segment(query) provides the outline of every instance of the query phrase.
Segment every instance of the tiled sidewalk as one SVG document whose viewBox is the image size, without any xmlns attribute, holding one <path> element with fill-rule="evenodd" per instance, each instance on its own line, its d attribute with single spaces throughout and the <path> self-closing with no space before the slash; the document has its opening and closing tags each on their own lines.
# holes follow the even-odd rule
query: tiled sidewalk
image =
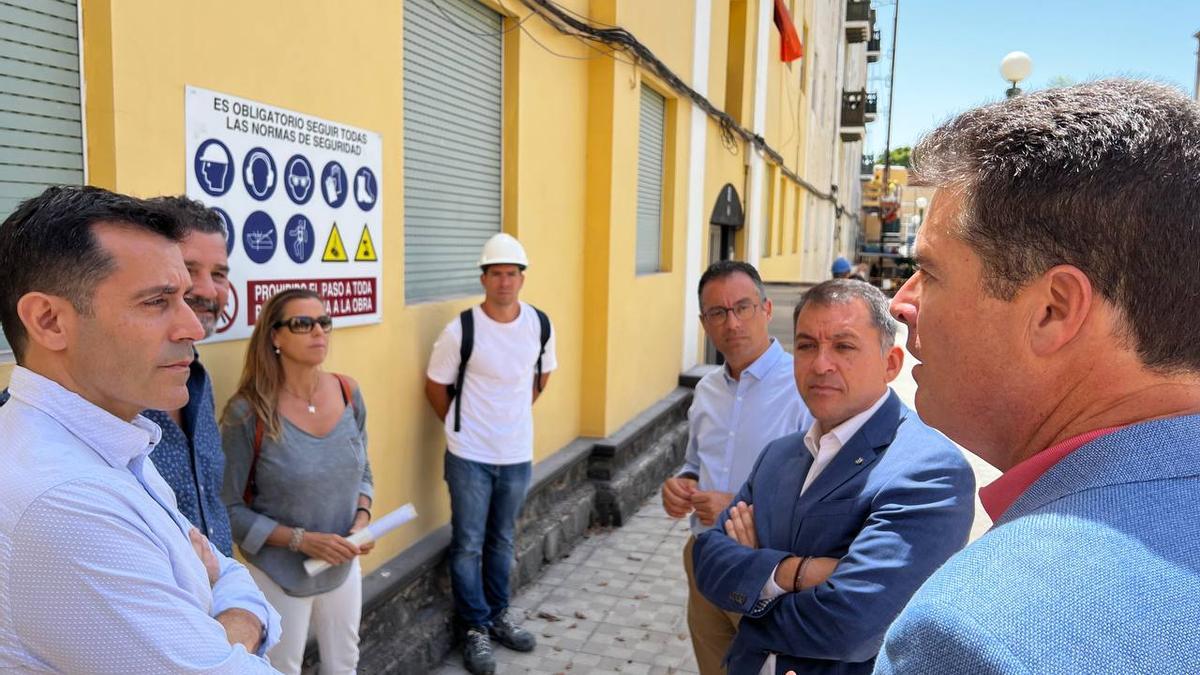
<svg viewBox="0 0 1200 675">
<path fill-rule="evenodd" d="M 514 611 L 526 617 L 524 624 L 540 641 L 534 652 L 522 655 L 496 645 L 497 673 L 567 674 L 602 673 L 648 674 L 695 673 L 697 669 L 687 631 L 685 612 L 687 585 L 682 565 L 682 550 L 688 535 L 687 521 L 674 521 L 664 514 L 659 496 L 651 498 L 623 528 L 594 531 L 564 559 L 546 568 L 539 580 L 520 590 L 513 600 Z M 454 675 L 467 672 L 461 666 L 461 653 L 454 653 L 435 674 Z"/>
</svg>

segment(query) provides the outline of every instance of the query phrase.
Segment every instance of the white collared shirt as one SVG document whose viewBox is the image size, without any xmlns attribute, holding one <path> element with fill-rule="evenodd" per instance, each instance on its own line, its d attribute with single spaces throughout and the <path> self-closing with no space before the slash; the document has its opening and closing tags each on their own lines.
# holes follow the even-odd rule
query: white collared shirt
<svg viewBox="0 0 1200 675">
<path fill-rule="evenodd" d="M 219 564 L 219 577 L 214 585 L 187 537 L 192 525 L 177 509 L 174 494 L 147 457 L 162 435 L 160 428 L 140 415 L 127 423 L 58 384 L 22 367 L 15 367 L 10 382 L 11 400 L 0 409 L 0 544 L 0 656 L 0 671 L 39 672 L 186 672 L 220 674 L 275 672 L 263 656 L 278 640 L 281 622 L 242 565 L 210 547 Z M 241 645 L 230 646 L 224 628 L 213 618 L 231 607 L 244 609 L 256 615 L 266 630 L 258 654 L 248 654 Z"/>
<path fill-rule="evenodd" d="M 871 407 L 851 417 L 827 433 L 822 432 L 819 421 L 815 421 L 804 436 L 804 443 L 814 459 L 801 490 L 801 496 L 833 460 L 845 444 L 859 432 L 866 423 L 882 406 L 887 400 L 890 394 L 890 388 Z"/>
<path fill-rule="evenodd" d="M 819 421 L 815 421 L 804 436 L 804 444 L 814 458 L 800 492 L 801 496 L 828 466 L 849 440 L 855 436 L 888 399 L 891 393 L 890 387 L 871 407 L 851 417 L 827 433 L 822 433 Z M 774 580 L 774 570 L 760 593 L 759 600 L 772 598 L 782 595 L 786 592 Z M 760 675 L 772 675 L 775 671 L 776 654 L 771 652 L 760 671 Z"/>
<path fill-rule="evenodd" d="M 698 490 L 737 493 L 745 482 L 762 450 L 773 440 L 804 429 L 813 421 L 795 386 L 792 357 L 773 337 L 767 349 L 735 379 L 729 373 L 727 365 L 704 376 L 696 386 L 693 401 L 688 412 L 689 437 L 684 466 L 679 474 L 688 473 L 698 476 Z M 697 536 L 709 528 L 702 525 L 694 512 L 690 518 L 692 533 Z"/>
</svg>

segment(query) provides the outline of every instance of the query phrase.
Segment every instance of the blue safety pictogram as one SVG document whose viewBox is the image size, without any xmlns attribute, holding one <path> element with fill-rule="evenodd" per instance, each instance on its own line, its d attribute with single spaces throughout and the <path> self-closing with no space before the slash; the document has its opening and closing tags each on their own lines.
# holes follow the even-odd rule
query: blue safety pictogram
<svg viewBox="0 0 1200 675">
<path fill-rule="evenodd" d="M 244 248 L 248 256 L 253 262 L 261 264 L 271 259 L 277 246 L 277 234 L 274 222 L 268 214 L 262 211 L 255 211 L 248 216 L 243 227 L 242 239 Z"/>
<path fill-rule="evenodd" d="M 256 147 L 249 151 L 243 161 L 243 177 L 246 190 L 255 200 L 266 201 L 273 193 L 276 186 L 276 165 L 271 155 L 264 148 Z"/>
<path fill-rule="evenodd" d="M 202 190 L 212 196 L 221 196 L 227 193 L 232 186 L 235 171 L 232 155 L 228 149 L 221 141 L 214 139 L 208 139 L 201 143 L 197 149 L 194 159 L 194 172 L 198 183 Z"/>
</svg>

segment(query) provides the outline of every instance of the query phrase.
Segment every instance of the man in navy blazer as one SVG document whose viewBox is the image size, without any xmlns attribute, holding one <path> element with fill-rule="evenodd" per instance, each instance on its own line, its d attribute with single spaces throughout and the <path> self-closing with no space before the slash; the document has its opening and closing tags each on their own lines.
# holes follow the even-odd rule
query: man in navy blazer
<svg viewBox="0 0 1200 675">
<path fill-rule="evenodd" d="M 967 112 L 936 130 L 915 148 L 909 182 L 937 188 L 915 244 L 919 270 L 895 296 L 892 311 L 910 326 L 909 349 L 918 360 L 916 407 L 927 422 L 1004 472 L 979 494 L 996 525 L 932 576 L 891 628 L 877 664 L 878 672 L 929 675 L 969 673 L 1200 673 L 1200 401 L 1200 279 L 1200 106 L 1171 87 L 1122 78 L 1035 92 Z"/>
<path fill-rule="evenodd" d="M 794 364 L 797 387 L 817 422 L 806 432 L 787 435 L 769 444 L 718 526 L 697 538 L 694 557 L 698 588 L 714 605 L 744 615 L 727 658 L 728 673 L 739 675 L 766 673 L 869 673 L 886 629 L 921 583 L 967 541 L 974 514 L 974 477 L 959 449 L 927 426 L 887 387 L 900 371 L 904 352 L 894 345 L 896 325 L 888 313 L 888 301 L 878 289 L 858 280 L 834 279 L 810 289 L 796 306 Z"/>
</svg>

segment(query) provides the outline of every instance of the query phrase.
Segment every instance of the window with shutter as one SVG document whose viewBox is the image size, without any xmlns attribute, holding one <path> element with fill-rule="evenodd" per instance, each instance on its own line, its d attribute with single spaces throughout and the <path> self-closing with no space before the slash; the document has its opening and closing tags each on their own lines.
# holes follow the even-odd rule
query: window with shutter
<svg viewBox="0 0 1200 675">
<path fill-rule="evenodd" d="M 20 202 L 41 193 L 47 186 L 61 184 L 82 184 L 84 180 L 78 13 L 74 0 L 23 0 L 19 3 L 0 3 L 0 221 L 7 218 Z M 0 334 L 0 352 L 7 354 L 10 347 Z"/>
<path fill-rule="evenodd" d="M 636 266 L 637 274 L 653 273 L 661 270 L 662 216 L 666 114 L 666 102 L 664 97 L 643 84 L 641 88 L 638 147 Z"/>
<path fill-rule="evenodd" d="M 404 185 L 405 301 L 418 302 L 480 293 L 478 258 L 485 240 L 501 230 L 502 186 L 502 17 L 474 0 L 406 0 L 404 8 Z"/>
</svg>

